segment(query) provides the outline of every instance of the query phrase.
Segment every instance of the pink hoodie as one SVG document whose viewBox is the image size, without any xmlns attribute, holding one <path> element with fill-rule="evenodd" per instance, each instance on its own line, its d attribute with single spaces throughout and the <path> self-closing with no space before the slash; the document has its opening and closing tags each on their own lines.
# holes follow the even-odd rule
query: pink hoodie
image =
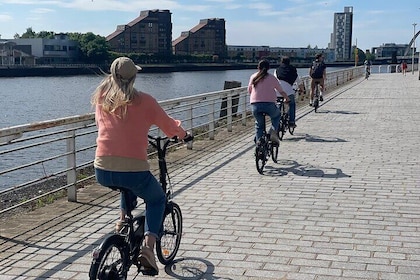
<svg viewBox="0 0 420 280">
<path fill-rule="evenodd" d="M 276 77 L 269 73 L 262 81 L 261 79 L 255 88 L 252 82 L 253 78 L 259 73 L 257 72 L 252 74 L 249 80 L 248 89 L 249 94 L 250 92 L 250 103 L 263 102 L 276 102 L 277 97 L 275 89 L 280 93 L 285 93 Z"/>
<path fill-rule="evenodd" d="M 177 136 L 182 140 L 187 132 L 180 126 L 181 122 L 170 117 L 166 113 L 152 96 L 145 93 L 139 93 L 127 108 L 127 113 L 125 117 L 121 118 L 116 115 L 107 113 L 101 110 L 100 104 L 96 106 L 95 116 L 98 128 L 96 158 L 105 157 L 113 157 L 128 158 L 143 161 L 147 161 L 148 133 L 152 125 L 156 125 L 169 137 Z"/>
</svg>

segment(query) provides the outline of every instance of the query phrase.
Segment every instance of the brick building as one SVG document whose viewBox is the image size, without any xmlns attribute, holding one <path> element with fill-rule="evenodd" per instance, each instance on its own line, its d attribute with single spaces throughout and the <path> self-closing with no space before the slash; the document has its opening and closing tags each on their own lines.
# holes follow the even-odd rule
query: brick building
<svg viewBox="0 0 420 280">
<path fill-rule="evenodd" d="M 145 11 L 141 11 L 139 16 L 135 19 L 127 24 L 117 26 L 116 31 L 106 37 L 106 39 L 109 44 L 112 51 L 123 53 L 139 53 L 159 55 L 170 55 L 172 52 L 172 29 L 171 14 L 169 10 L 147 10 Z"/>
<path fill-rule="evenodd" d="M 181 36 L 176 39 L 172 42 L 173 53 L 177 55 L 192 55 L 196 54 L 213 55 L 222 58 L 227 56 L 226 38 L 225 19 L 213 18 L 211 19 L 201 19 L 198 25 L 197 25 L 190 30 L 181 33 Z"/>
</svg>

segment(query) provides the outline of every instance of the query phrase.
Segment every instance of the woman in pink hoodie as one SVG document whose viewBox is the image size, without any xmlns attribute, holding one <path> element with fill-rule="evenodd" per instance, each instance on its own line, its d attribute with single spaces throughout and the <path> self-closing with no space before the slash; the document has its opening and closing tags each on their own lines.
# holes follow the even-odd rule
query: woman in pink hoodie
<svg viewBox="0 0 420 280">
<path fill-rule="evenodd" d="M 135 89 L 134 84 L 137 73 L 141 68 L 134 64 L 132 60 L 126 57 L 119 57 L 112 62 L 110 74 L 105 77 L 93 94 L 92 103 L 95 107 L 95 117 L 98 128 L 97 145 L 94 163 L 96 178 L 101 185 L 108 187 L 117 187 L 127 189 L 131 195 L 135 194 L 133 201 L 125 201 L 125 197 L 121 197 L 121 220 L 117 222 L 116 229 L 120 228 L 125 219 L 126 207 L 133 207 L 138 196 L 145 201 L 146 207 L 145 242 L 139 258 L 145 269 L 153 270 L 154 275 L 158 273 L 158 268 L 155 261 L 154 248 L 161 227 L 166 200 L 165 194 L 156 178 L 150 172 L 147 156 L 148 140 L 148 133 L 151 126 L 156 125 L 169 137 L 177 137 L 184 140 L 188 133 L 181 127 L 180 122 L 168 116 L 155 99 L 150 95 Z"/>
<path fill-rule="evenodd" d="M 285 102 L 289 102 L 289 97 L 282 88 L 276 77 L 268 72 L 270 65 L 267 60 L 261 60 L 258 65 L 258 71 L 250 76 L 248 87 L 248 91 L 250 94 L 250 100 L 252 112 L 255 119 L 255 124 L 256 136 L 255 141 L 259 140 L 263 134 L 263 130 L 265 123 L 264 113 L 270 116 L 272 125 L 270 130 L 271 141 L 279 144 L 278 130 L 280 119 L 280 111 L 276 104 L 277 96 L 276 91 L 282 95 L 285 99 Z"/>
</svg>

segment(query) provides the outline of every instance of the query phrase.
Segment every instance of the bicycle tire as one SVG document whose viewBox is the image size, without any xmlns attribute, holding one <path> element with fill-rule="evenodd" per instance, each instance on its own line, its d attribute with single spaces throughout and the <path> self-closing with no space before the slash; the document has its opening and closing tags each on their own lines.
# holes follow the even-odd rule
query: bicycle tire
<svg viewBox="0 0 420 280">
<path fill-rule="evenodd" d="M 163 230 L 162 235 L 159 240 L 156 244 L 156 252 L 159 262 L 164 265 L 170 264 L 174 259 L 179 249 L 182 235 L 182 213 L 179 205 L 173 202 L 169 202 L 167 206 L 168 208 L 165 215 L 163 222 Z"/>
<path fill-rule="evenodd" d="M 279 145 L 274 145 L 272 144 L 270 148 L 271 150 L 271 155 L 273 162 L 277 163 L 278 157 Z"/>
<path fill-rule="evenodd" d="M 313 107 L 314 105 L 314 110 L 316 113 L 319 106 L 319 101 L 317 97 L 314 101 Z"/>
<path fill-rule="evenodd" d="M 114 234 L 107 238 L 98 248 L 94 250 L 93 257 L 89 272 L 89 279 L 93 280 L 126 279 L 129 268 L 128 267 L 128 261 L 129 255 L 127 246 L 122 235 Z"/>
<path fill-rule="evenodd" d="M 256 146 L 255 151 L 255 158 L 257 171 L 261 174 L 263 174 L 263 170 L 267 160 L 266 158 L 265 143 L 263 143 L 259 142 Z M 263 139 L 262 137 L 261 141 Z"/>
<path fill-rule="evenodd" d="M 316 86 L 315 98 L 313 104 L 314 108 L 314 112 L 316 113 L 319 106 L 319 101 L 320 91 L 320 87 L 319 89 L 320 85 L 318 83 Z"/>
<path fill-rule="evenodd" d="M 289 132 L 292 136 L 293 135 L 295 128 L 296 127 L 293 127 L 289 126 Z"/>
<path fill-rule="evenodd" d="M 287 122 L 286 121 L 286 117 L 284 116 L 282 116 L 280 121 L 279 138 L 281 140 L 283 140 L 283 137 L 286 131 L 286 126 Z"/>
</svg>

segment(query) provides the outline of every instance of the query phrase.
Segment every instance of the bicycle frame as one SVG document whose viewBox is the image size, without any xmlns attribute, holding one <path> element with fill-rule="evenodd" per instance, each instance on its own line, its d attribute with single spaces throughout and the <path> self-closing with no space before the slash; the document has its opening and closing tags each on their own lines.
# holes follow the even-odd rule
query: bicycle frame
<svg viewBox="0 0 420 280">
<path fill-rule="evenodd" d="M 155 137 L 148 135 L 149 140 L 149 144 L 155 148 L 157 152 L 159 169 L 159 180 L 165 193 L 168 195 L 170 195 L 167 190 L 168 184 L 167 178 L 168 176 L 167 164 L 165 159 L 167 148 L 168 147 L 170 143 L 176 143 L 178 139 L 170 139 L 167 137 L 161 137 L 159 136 Z M 169 190 L 170 193 L 171 191 L 172 190 Z"/>
<path fill-rule="evenodd" d="M 277 104 L 279 108 L 281 116 L 279 126 L 279 136 L 280 140 L 283 140 L 283 137 L 287 130 L 289 130 L 290 134 L 293 135 L 294 131 L 294 127 L 289 126 L 290 115 L 289 114 L 289 106 L 290 106 L 288 102 L 284 102 L 284 98 L 282 97 L 278 97 L 277 100 Z"/>
<path fill-rule="evenodd" d="M 274 162 L 277 162 L 278 150 L 279 146 L 272 143 L 270 139 L 270 133 L 267 132 L 266 127 L 266 121 L 264 121 L 263 124 L 263 134 L 261 138 L 260 139 L 256 139 L 255 154 L 255 158 L 257 171 L 261 174 L 263 174 L 263 169 L 269 158 L 271 156 Z M 265 113 L 264 115 L 264 119 L 265 119 L 267 115 Z"/>
</svg>

